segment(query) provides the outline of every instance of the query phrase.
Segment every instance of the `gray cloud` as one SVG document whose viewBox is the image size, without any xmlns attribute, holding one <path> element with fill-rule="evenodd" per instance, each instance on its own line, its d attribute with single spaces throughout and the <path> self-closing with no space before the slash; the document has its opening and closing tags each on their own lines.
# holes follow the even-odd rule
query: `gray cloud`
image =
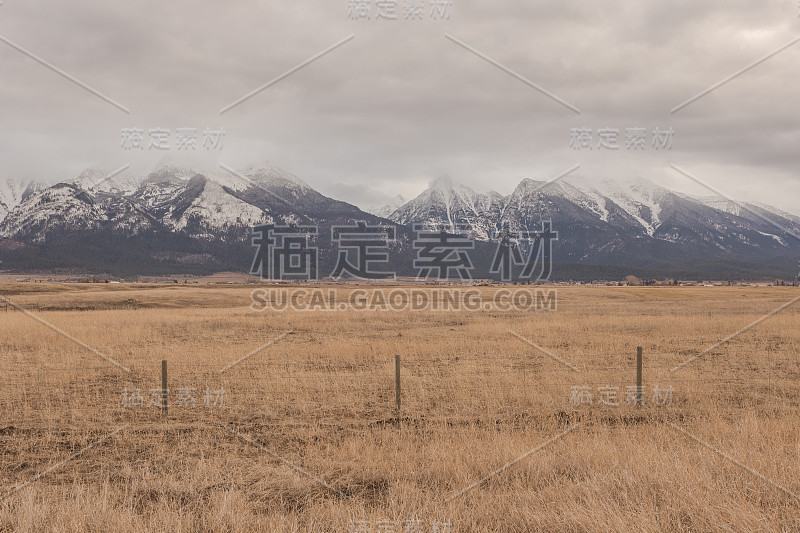
<svg viewBox="0 0 800 533">
<path fill-rule="evenodd" d="M 668 168 L 673 162 L 737 198 L 765 202 L 797 213 L 800 82 L 800 42 L 675 114 L 670 109 L 800 35 L 796 2 L 773 0 L 728 0 L 653 2 L 627 0 L 584 3 L 553 1 L 488 3 L 475 0 L 454 0 L 451 21 L 392 21 L 352 21 L 347 18 L 348 0 L 218 2 L 194 1 L 116 3 L 95 1 L 6 0 L 0 8 L 0 35 L 15 42 L 132 109 L 125 114 L 0 42 L 4 81 L 0 88 L 0 112 L 5 126 L 0 133 L 0 177 L 30 177 L 56 182 L 97 164 L 112 169 L 130 161 L 133 172 L 146 170 L 163 158 L 164 153 L 132 153 L 119 149 L 122 127 L 224 127 L 227 133 L 223 150 L 215 156 L 230 165 L 246 166 L 266 159 L 293 172 L 324 193 L 358 204 L 374 205 L 400 194 L 408 198 L 420 192 L 431 179 L 446 174 L 476 189 L 508 193 L 524 177 L 547 178 L 579 162 L 586 177 L 644 177 L 687 192 L 709 194 Z M 570 128 L 672 127 L 676 134 L 671 152 L 576 151 L 569 148 Z M 444 38 L 447 32 L 581 109 L 579 116 Z M 224 114 L 218 110 L 354 32 L 356 39 Z"/>
</svg>

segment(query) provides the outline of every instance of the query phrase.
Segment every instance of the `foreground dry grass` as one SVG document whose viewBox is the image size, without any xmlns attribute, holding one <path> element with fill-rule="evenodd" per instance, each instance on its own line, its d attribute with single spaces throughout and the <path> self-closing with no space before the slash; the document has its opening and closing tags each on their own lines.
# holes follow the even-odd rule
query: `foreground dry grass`
<svg viewBox="0 0 800 533">
<path fill-rule="evenodd" d="M 793 288 L 558 288 L 558 312 L 256 312 L 249 308 L 251 286 L 186 286 L 5 284 L 0 292 L 16 303 L 37 308 L 33 314 L 130 369 L 119 368 L 20 311 L 0 315 L 0 531 L 257 531 L 348 532 L 357 520 L 370 525 L 365 531 L 431 531 L 434 522 L 451 522 L 453 532 L 586 531 L 800 531 L 800 327 L 800 301 L 671 374 L 670 369 L 799 296 Z M 641 344 L 645 354 L 645 406 L 625 404 L 625 387 L 633 384 L 635 351 Z M 149 407 L 150 390 L 160 388 L 160 360 L 169 363 L 170 418 L 162 422 L 157 407 Z M 394 411 L 394 353 L 402 356 L 403 406 L 399 418 Z M 617 407 L 597 405 L 599 386 L 619 387 Z M 570 395 L 574 386 L 590 387 L 593 405 L 573 406 Z M 462 495 L 448 498 L 543 444 L 540 449 Z M 653 405 L 654 386 L 674 388 L 672 405 Z M 145 399 L 142 407 L 123 407 L 122 398 L 137 388 Z M 291 332 L 223 373 L 219 371 L 287 331 Z M 574 367 L 576 372 L 533 346 L 532 342 Z M 383 520 L 395 522 L 393 529 L 379 529 Z M 425 529 L 411 529 L 410 520 L 419 520 Z"/>
</svg>

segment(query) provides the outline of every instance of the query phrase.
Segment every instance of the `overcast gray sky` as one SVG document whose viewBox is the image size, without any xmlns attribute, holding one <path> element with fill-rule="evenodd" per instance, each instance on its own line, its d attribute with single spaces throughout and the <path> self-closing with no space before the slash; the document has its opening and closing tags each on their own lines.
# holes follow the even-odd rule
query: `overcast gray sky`
<svg viewBox="0 0 800 533">
<path fill-rule="evenodd" d="M 680 191 L 706 195 L 712 194 L 670 168 L 673 163 L 734 198 L 770 203 L 800 213 L 800 130 L 800 43 L 793 45 L 674 114 L 671 109 L 800 36 L 797 2 L 787 0 L 685 0 L 501 1 L 453 0 L 450 20 L 433 20 L 430 0 L 426 0 L 423 20 L 403 20 L 404 0 L 397 1 L 397 20 L 376 20 L 377 0 L 371 0 L 371 20 L 351 20 L 348 0 L 157 1 L 115 2 L 106 1 L 3 0 L 0 10 L 0 35 L 131 110 L 124 112 L 0 41 L 1 177 L 28 177 L 51 182 L 71 178 L 90 166 L 113 170 L 129 162 L 133 173 L 145 173 L 167 154 L 161 150 L 125 151 L 120 146 L 122 128 L 169 128 L 174 156 L 175 128 L 225 128 L 224 147 L 210 155 L 235 168 L 266 161 L 291 171 L 324 194 L 365 206 L 381 204 L 398 194 L 413 198 L 433 179 L 445 175 L 481 191 L 509 193 L 522 178 L 546 179 L 580 163 L 578 174 L 590 178 L 643 177 Z M 674 128 L 673 150 L 657 151 L 648 143 L 644 152 L 622 149 L 615 151 L 570 149 L 570 129 L 579 127 L 598 128 Z M 225 113 L 221 109 L 353 33 L 355 38 Z M 578 114 L 447 39 L 446 33 L 581 110 Z"/>
</svg>

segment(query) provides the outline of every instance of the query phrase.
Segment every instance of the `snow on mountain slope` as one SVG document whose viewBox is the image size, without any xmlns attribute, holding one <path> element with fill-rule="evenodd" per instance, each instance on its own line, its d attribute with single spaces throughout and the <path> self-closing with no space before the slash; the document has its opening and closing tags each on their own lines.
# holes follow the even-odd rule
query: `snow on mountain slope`
<svg viewBox="0 0 800 533">
<path fill-rule="evenodd" d="M 141 179 L 126 176 L 125 181 L 136 186 L 124 187 L 105 179 L 108 173 L 97 170 L 86 170 L 76 178 L 47 189 L 17 206 L 0 226 L 0 235 L 40 242 L 53 230 L 106 230 L 132 235 L 152 229 L 182 234 L 204 240 L 242 240 L 254 225 L 276 221 L 291 223 L 309 223 L 342 217 L 349 221 L 369 217 L 354 206 L 324 196 L 290 173 L 274 167 L 251 168 L 242 172 L 211 172 L 167 164 Z"/>
<path fill-rule="evenodd" d="M 113 172 L 103 171 L 96 169 L 87 169 L 80 174 L 76 179 L 65 181 L 92 194 L 101 193 L 130 194 L 136 191 L 142 180 L 139 178 L 122 173 L 111 176 Z"/>
<path fill-rule="evenodd" d="M 300 193 L 307 192 L 313 190 L 310 186 L 298 177 L 291 173 L 282 169 L 273 166 L 268 163 L 263 166 L 257 167 L 248 167 L 239 173 L 252 181 L 256 185 L 267 188 L 280 187 L 294 190 Z"/>
<path fill-rule="evenodd" d="M 793 224 L 800 224 L 800 217 L 766 204 L 758 203 L 737 202 L 729 199 L 715 196 L 704 196 L 696 199 L 705 205 L 729 214 L 745 218 L 760 218 L 759 215 L 769 218 L 775 215 Z"/>
<path fill-rule="evenodd" d="M 738 203 L 718 196 L 702 196 L 695 199 L 705 205 L 726 213 L 741 217 L 742 212 L 744 211 Z M 686 195 L 681 195 L 687 198 L 692 198 Z"/>
<path fill-rule="evenodd" d="M 62 183 L 67 183 L 88 192 L 95 191 L 108 191 L 112 190 L 111 178 L 106 179 L 109 173 L 96 169 L 87 169 L 82 172 L 74 179 L 65 181 Z"/>
<path fill-rule="evenodd" d="M 21 179 L 9 179 L 5 180 L 0 180 L 0 223 L 7 215 L 7 214 L 31 195 L 43 189 L 45 187 L 37 182 Z"/>
<path fill-rule="evenodd" d="M 607 207 L 607 202 L 608 198 L 594 188 L 585 186 L 580 182 L 568 182 L 565 178 L 540 188 L 541 192 L 548 194 L 553 194 L 562 197 L 584 209 L 592 212 L 598 216 L 601 221 L 608 222 L 609 214 Z"/>
<path fill-rule="evenodd" d="M 583 190 L 577 189 L 578 194 L 571 195 L 574 202 L 583 207 L 590 210 L 598 215 L 603 222 L 609 222 L 609 212 L 607 204 L 608 198 L 594 188 L 587 188 Z M 565 182 L 561 184 L 563 189 L 570 187 L 570 184 Z M 570 197 L 570 195 L 565 195 L 565 197 Z"/>
<path fill-rule="evenodd" d="M 485 194 L 477 193 L 470 188 L 453 182 L 448 176 L 433 181 L 428 189 L 419 196 L 399 208 L 388 219 L 401 224 L 417 223 L 458 225 L 463 224 L 469 225 L 476 238 L 485 240 L 496 231 L 492 220 L 498 218 L 502 208 L 503 197 L 497 193 L 492 192 Z"/>
<path fill-rule="evenodd" d="M 148 175 L 141 183 L 137 190 L 130 196 L 132 200 L 149 210 L 157 210 L 174 199 L 185 190 L 190 180 L 198 174 L 195 170 L 175 167 L 163 167 Z"/>
<path fill-rule="evenodd" d="M 649 236 L 653 236 L 661 224 L 662 201 L 669 195 L 670 191 L 645 180 L 618 181 L 609 179 L 591 180 L 584 178 L 570 176 L 561 181 L 565 183 L 571 185 L 594 200 L 603 214 L 602 219 L 607 221 L 608 213 L 606 207 L 609 200 L 621 208 L 641 225 Z"/>
<path fill-rule="evenodd" d="M 182 200 L 189 201 L 188 205 L 177 203 L 166 213 L 162 220 L 167 225 L 176 230 L 184 230 L 189 229 L 192 234 L 202 233 L 202 237 L 211 238 L 215 233 L 226 231 L 234 227 L 239 228 L 245 228 L 252 227 L 266 220 L 265 213 L 260 209 L 241 200 L 225 191 L 221 185 L 198 174 L 188 182 L 186 190 L 191 191 L 190 195 Z"/>
<path fill-rule="evenodd" d="M 366 212 L 373 214 L 382 218 L 389 218 L 396 210 L 408 201 L 401 195 L 397 195 L 387 204 L 380 206 L 368 206 L 362 209 Z"/>
<path fill-rule="evenodd" d="M 550 218 L 547 212 L 548 207 L 544 205 L 542 200 L 544 195 L 548 193 L 547 188 L 552 187 L 552 183 L 538 181 L 526 178 L 521 181 L 510 195 L 498 200 L 502 204 L 501 215 L 505 221 L 512 222 L 514 218 L 526 217 L 533 213 L 537 213 L 537 218 L 542 219 Z"/>
<path fill-rule="evenodd" d="M 754 226 L 761 226 L 756 230 L 763 235 L 771 238 L 784 245 L 787 239 L 800 241 L 800 217 L 765 204 L 739 202 L 719 197 L 703 197 L 697 199 L 703 204 L 725 213 L 747 220 Z"/>
<path fill-rule="evenodd" d="M 760 203 L 754 202 L 752 205 L 764 210 L 778 215 L 797 224 L 800 224 L 800 216 L 774 207 L 767 204 Z"/>
<path fill-rule="evenodd" d="M 109 218 L 104 210 L 98 206 L 89 194 L 72 184 L 60 183 L 30 196 L 7 215 L 0 226 L 0 235 L 11 237 L 26 236 L 35 242 L 43 241 L 47 230 L 69 228 L 70 230 L 93 229 Z"/>
<path fill-rule="evenodd" d="M 612 210 L 616 207 L 636 221 L 649 236 L 653 236 L 661 223 L 662 201 L 670 195 L 669 191 L 643 180 L 625 183 L 606 179 L 595 180 L 572 176 L 549 182 L 524 179 L 512 193 L 504 199 L 504 214 L 521 209 L 529 211 L 534 208 L 542 210 L 541 216 L 547 218 L 548 203 L 541 200 L 546 197 L 556 197 L 567 201 L 595 215 L 600 221 L 609 223 Z"/>
</svg>

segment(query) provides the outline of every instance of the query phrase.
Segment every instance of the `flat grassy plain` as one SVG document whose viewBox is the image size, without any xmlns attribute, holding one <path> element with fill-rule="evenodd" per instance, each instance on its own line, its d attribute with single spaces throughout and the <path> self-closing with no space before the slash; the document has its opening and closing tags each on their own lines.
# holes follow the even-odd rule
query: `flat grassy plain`
<svg viewBox="0 0 800 533">
<path fill-rule="evenodd" d="M 419 531 L 459 532 L 706 531 L 800 532 L 800 301 L 779 309 L 800 296 L 798 287 L 557 287 L 557 312 L 442 311 L 256 311 L 251 308 L 252 285 L 184 285 L 3 283 L 0 294 L 31 312 L 0 312 L 0 531 L 253 531 L 276 532 Z M 634 385 L 636 346 L 644 347 L 644 406 L 627 403 L 626 387 Z M 162 359 L 168 361 L 169 411 L 165 421 L 158 406 Z M 398 415 L 395 403 L 395 353 L 401 356 L 402 407 Z M 592 395 L 578 405 L 575 386 Z M 358 287 L 338 287 L 337 299 Z M 761 321 L 723 343 L 715 345 L 764 317 Z M 482 286 L 485 298 L 499 289 Z"/>
</svg>

